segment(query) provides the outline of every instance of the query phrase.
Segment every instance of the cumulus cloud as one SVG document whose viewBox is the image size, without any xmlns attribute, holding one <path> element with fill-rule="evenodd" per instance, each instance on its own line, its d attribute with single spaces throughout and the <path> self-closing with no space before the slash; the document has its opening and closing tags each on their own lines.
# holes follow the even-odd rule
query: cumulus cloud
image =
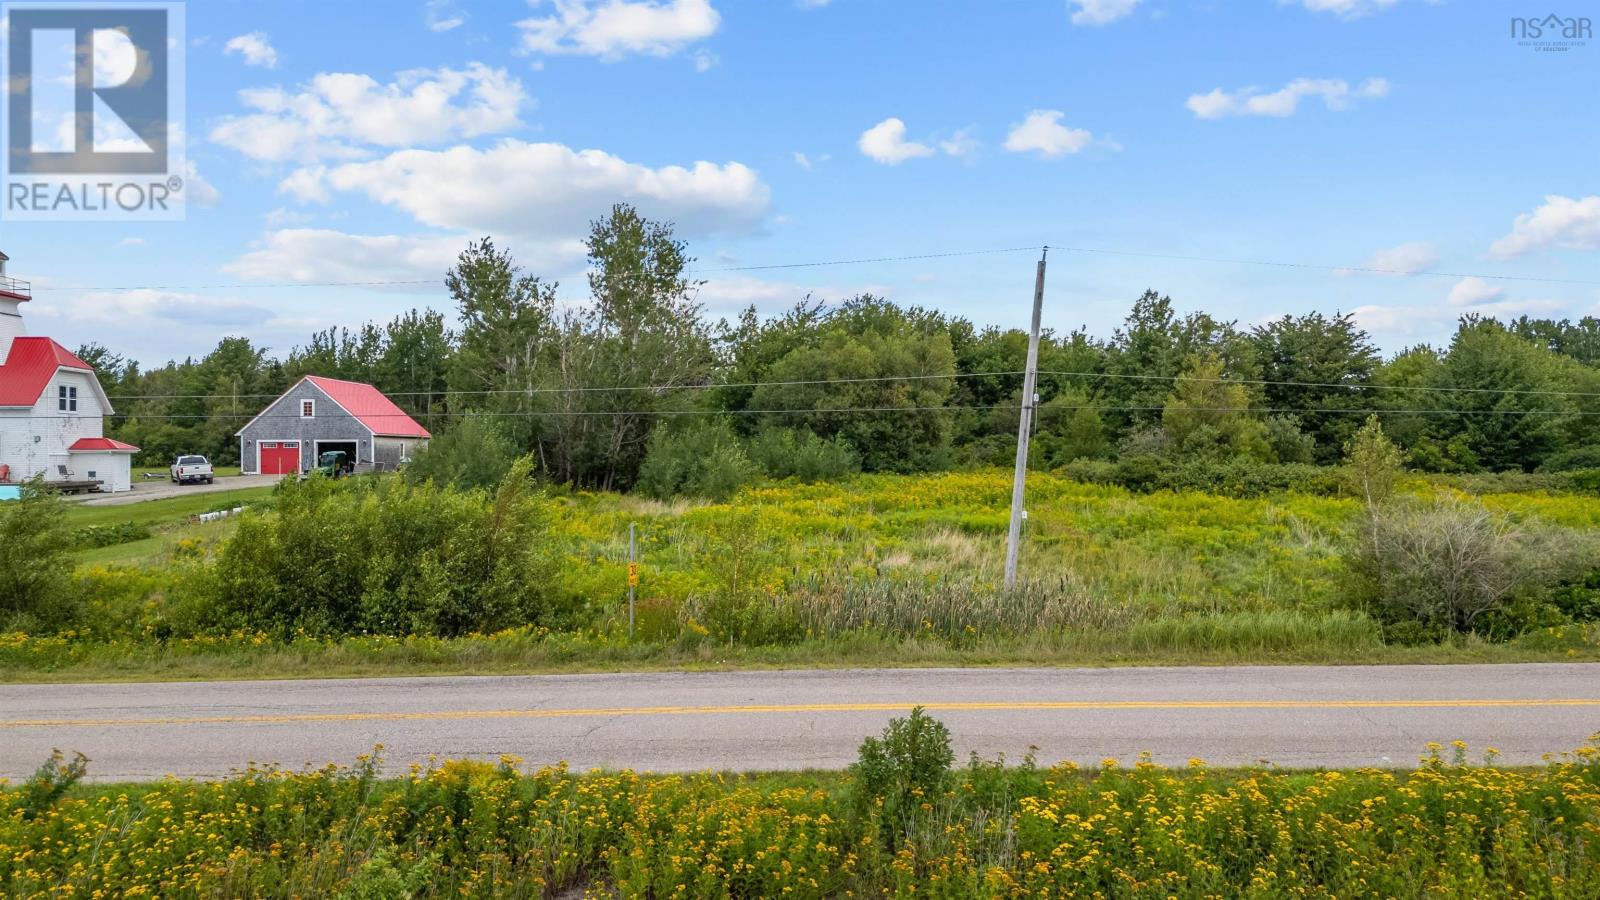
<svg viewBox="0 0 1600 900">
<path fill-rule="evenodd" d="M 1354 100 L 1385 97 L 1390 91 L 1389 83 L 1383 78 L 1371 78 L 1354 87 L 1344 80 L 1299 78 L 1279 90 L 1267 93 L 1254 86 L 1230 92 L 1217 87 L 1208 93 L 1191 95 L 1186 102 L 1186 107 L 1200 119 L 1215 119 L 1230 116 L 1254 116 L 1285 117 L 1294 115 L 1303 99 L 1320 98 L 1328 109 L 1339 111 L 1348 109 Z"/>
<path fill-rule="evenodd" d="M 428 145 L 506 131 L 520 125 L 519 113 L 528 99 L 520 81 L 500 70 L 476 62 L 463 69 L 421 69 L 400 73 L 392 83 L 381 84 L 367 74 L 321 73 L 295 93 L 276 88 L 242 90 L 240 98 L 254 113 L 222 119 L 212 130 L 209 137 L 256 160 L 275 162 L 324 158 L 360 158 L 371 154 L 368 148 Z"/>
<path fill-rule="evenodd" d="M 470 239 L 465 234 L 397 235 L 373 235 L 351 234 L 328 229 L 290 228 L 269 232 L 253 248 L 238 259 L 223 266 L 225 271 L 250 279 L 312 283 L 374 281 L 434 281 L 442 285 L 443 276 Z"/>
<path fill-rule="evenodd" d="M 958 130 L 947 138 L 942 139 L 938 142 L 940 150 L 947 155 L 961 159 L 969 159 L 976 156 L 981 146 L 974 135 L 976 128 L 974 126 Z"/>
<path fill-rule="evenodd" d="M 1534 251 L 1556 248 L 1582 250 L 1600 250 L 1600 194 L 1578 199 L 1557 195 L 1547 195 L 1543 205 L 1531 212 L 1517 216 L 1511 232 L 1494 242 L 1490 248 L 1490 255 L 1498 259 L 1511 259 Z"/>
<path fill-rule="evenodd" d="M 282 187 L 300 199 L 325 199 L 335 192 L 363 194 L 372 201 L 407 212 L 426 226 L 544 237 L 582 234 L 588 222 L 616 202 L 631 202 L 645 215 L 674 222 L 685 234 L 750 232 L 759 227 L 769 208 L 770 190 L 754 170 L 736 161 L 723 164 L 700 161 L 688 166 L 651 167 L 631 162 L 601 150 L 576 150 L 557 143 L 530 143 L 509 139 L 487 149 L 460 146 L 441 151 L 403 150 L 377 160 L 295 172 Z"/>
<path fill-rule="evenodd" d="M 1366 262 L 1364 267 L 1373 270 L 1381 270 L 1380 274 L 1414 275 L 1427 271 L 1436 266 L 1439 260 L 1437 251 L 1430 242 L 1418 241 L 1405 243 L 1374 253 Z"/>
<path fill-rule="evenodd" d="M 1447 298 L 1449 305 L 1457 307 L 1474 306 L 1501 300 L 1505 294 L 1504 288 L 1490 283 L 1478 277 L 1470 276 L 1459 280 L 1451 289 Z"/>
<path fill-rule="evenodd" d="M 1049 159 L 1080 152 L 1093 144 L 1093 135 L 1087 130 L 1069 127 L 1061 123 L 1064 113 L 1058 110 L 1034 110 L 1021 122 L 1013 126 L 1004 143 L 1004 149 L 1013 152 L 1030 152 Z"/>
<path fill-rule="evenodd" d="M 720 25 L 720 16 L 708 0 L 552 0 L 552 14 L 526 19 L 516 23 L 522 34 L 520 48 L 523 53 L 588 55 L 611 61 L 633 54 L 669 56 L 715 33 Z M 531 0 L 537 8 L 544 5 L 537 0 Z"/>
<path fill-rule="evenodd" d="M 140 323 L 180 323 L 204 326 L 250 326 L 268 321 L 275 314 L 268 308 L 238 299 L 150 289 L 136 289 L 123 291 L 93 291 L 53 301 L 51 313 L 63 318 L 80 322 L 119 323 L 136 326 Z"/>
<path fill-rule="evenodd" d="M 935 149 L 923 143 L 906 140 L 906 124 L 898 117 L 889 117 L 863 132 L 858 139 L 858 147 L 862 153 L 877 162 L 889 165 L 896 165 L 910 159 L 934 155 Z"/>
<path fill-rule="evenodd" d="M 225 45 L 224 54 L 236 54 L 241 56 L 247 65 L 269 68 L 275 68 L 278 62 L 277 52 L 271 44 L 269 37 L 266 33 L 258 31 L 237 36 L 229 40 Z"/>
<path fill-rule="evenodd" d="M 1071 12 L 1071 20 L 1074 25 L 1101 26 L 1125 17 L 1133 13 L 1142 0 L 1069 0 L 1068 7 Z"/>
</svg>

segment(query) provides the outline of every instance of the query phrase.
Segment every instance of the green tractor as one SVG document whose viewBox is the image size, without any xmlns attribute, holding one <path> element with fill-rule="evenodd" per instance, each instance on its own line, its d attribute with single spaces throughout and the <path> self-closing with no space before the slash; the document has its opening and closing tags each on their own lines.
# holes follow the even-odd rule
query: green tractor
<svg viewBox="0 0 1600 900">
<path fill-rule="evenodd" d="M 338 479 L 351 475 L 354 470 L 354 465 L 349 459 L 349 453 L 340 450 L 322 452 L 318 458 L 318 466 L 312 471 L 333 479 Z"/>
</svg>

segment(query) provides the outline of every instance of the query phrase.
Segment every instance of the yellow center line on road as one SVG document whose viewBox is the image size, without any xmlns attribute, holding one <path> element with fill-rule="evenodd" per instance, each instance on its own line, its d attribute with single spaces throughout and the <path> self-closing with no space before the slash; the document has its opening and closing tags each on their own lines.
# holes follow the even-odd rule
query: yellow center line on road
<svg viewBox="0 0 1600 900">
<path fill-rule="evenodd" d="M 442 710 L 407 712 L 350 712 L 106 718 L 0 720 L 0 728 L 34 728 L 306 723 L 334 722 L 502 719 L 538 719 L 645 716 L 737 715 L 795 713 L 903 712 L 919 705 L 930 711 L 981 711 L 1256 710 L 1426 709 L 1525 708 L 1558 707 L 1600 707 L 1600 698 L 1515 699 L 1281 700 L 1156 701 L 920 702 L 838 703 L 771 705 L 674 706 L 555 709 Z"/>
</svg>

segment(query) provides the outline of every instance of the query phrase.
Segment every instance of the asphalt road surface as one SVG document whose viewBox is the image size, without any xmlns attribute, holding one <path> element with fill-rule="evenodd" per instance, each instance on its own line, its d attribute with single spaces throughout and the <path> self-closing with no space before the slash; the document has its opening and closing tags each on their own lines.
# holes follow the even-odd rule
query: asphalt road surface
<svg viewBox="0 0 1600 900">
<path fill-rule="evenodd" d="M 853 760 L 860 740 L 919 703 L 950 726 L 959 755 L 971 750 L 1016 760 L 1034 746 L 1042 764 L 1068 759 L 1092 765 L 1109 756 L 1132 762 L 1142 750 L 1173 766 L 1196 756 L 1214 765 L 1274 764 L 1289 767 L 1412 767 L 1428 742 L 1467 741 L 1474 757 L 1491 745 L 1506 763 L 1538 763 L 1544 754 L 1574 750 L 1600 729 L 1600 664 L 1509 666 L 886 670 L 626 674 L 84 685 L 0 685 L 0 776 L 15 780 L 31 772 L 55 748 L 89 755 L 91 778 L 103 780 L 220 776 L 253 762 L 297 767 L 350 762 L 381 742 L 388 772 L 434 756 L 494 759 L 512 753 L 531 765 L 566 760 L 574 766 L 668 771 L 839 768 Z"/>
<path fill-rule="evenodd" d="M 166 478 L 151 480 L 134 479 L 131 491 L 114 494 L 98 494 L 76 495 L 68 498 L 87 506 L 120 506 L 155 500 L 168 499 L 195 494 L 205 494 L 276 485 L 282 476 L 241 475 L 237 476 L 219 476 L 214 484 L 173 484 Z"/>
</svg>

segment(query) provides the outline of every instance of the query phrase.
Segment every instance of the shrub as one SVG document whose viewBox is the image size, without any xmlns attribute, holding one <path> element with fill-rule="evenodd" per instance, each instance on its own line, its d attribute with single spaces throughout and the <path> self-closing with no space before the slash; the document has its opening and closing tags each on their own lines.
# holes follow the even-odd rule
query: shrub
<svg viewBox="0 0 1600 900">
<path fill-rule="evenodd" d="M 1301 463 L 1308 464 L 1314 461 L 1316 442 L 1313 436 L 1302 431 L 1300 420 L 1295 416 L 1269 416 L 1265 421 L 1266 439 L 1273 456 L 1279 463 Z"/>
<path fill-rule="evenodd" d="M 866 815 L 877 809 L 883 839 L 891 851 L 897 848 L 906 833 L 914 830 L 925 803 L 932 803 L 943 794 L 951 778 L 950 770 L 954 757 L 948 728 L 917 705 L 908 717 L 892 719 L 880 738 L 867 737 L 859 748 L 857 761 L 849 768 L 853 777 L 851 792 L 856 809 Z"/>
<path fill-rule="evenodd" d="M 860 460 L 854 449 L 842 435 L 826 441 L 807 429 L 772 428 L 762 429 L 749 443 L 749 456 L 769 477 L 781 479 L 791 477 L 806 483 L 839 479 L 860 471 Z"/>
<path fill-rule="evenodd" d="M 1547 456 L 1539 468 L 1539 472 L 1568 472 L 1576 470 L 1591 470 L 1600 469 L 1600 446 L 1588 445 L 1561 451 Z"/>
<path fill-rule="evenodd" d="M 657 428 L 650 438 L 649 447 L 640 470 L 636 488 L 648 496 L 663 500 L 680 495 L 723 501 L 757 478 L 757 469 L 745 453 L 731 427 L 721 419 L 669 425 Z"/>
<path fill-rule="evenodd" d="M 1373 509 L 1352 559 L 1358 597 L 1393 618 L 1413 620 L 1426 629 L 1464 632 L 1472 630 L 1479 617 L 1504 605 L 1520 590 L 1547 588 L 1576 576 L 1592 558 L 1594 542 L 1567 530 L 1522 526 L 1478 503 L 1452 499 L 1424 505 L 1410 502 Z"/>
<path fill-rule="evenodd" d="M 217 556 L 214 586 L 219 625 L 288 634 L 299 628 L 314 634 L 348 634 L 360 631 L 390 635 L 486 632 L 524 624 L 561 624 L 565 613 L 554 584 L 547 515 L 543 503 L 530 492 L 531 460 L 521 460 L 512 467 L 493 495 L 483 491 L 464 492 L 390 479 L 286 483 L 280 490 L 275 511 L 266 515 L 247 514 Z"/>
<path fill-rule="evenodd" d="M 424 449 L 417 453 L 405 471 L 405 479 L 416 484 L 431 481 L 442 486 L 447 485 L 462 489 L 489 489 L 499 484 L 516 461 L 517 455 L 511 442 L 491 419 L 483 416 L 468 415 L 442 434 L 434 438 Z"/>
<path fill-rule="evenodd" d="M 1393 494 L 1401 473 L 1401 459 L 1399 451 L 1385 435 L 1376 415 L 1371 415 L 1346 446 L 1345 470 L 1351 493 L 1364 501 L 1370 509 L 1384 502 Z"/>
<path fill-rule="evenodd" d="M 1114 463 L 1104 464 L 1089 460 L 1077 460 L 1064 467 L 1063 474 L 1085 483 L 1114 484 L 1142 494 L 1165 490 L 1176 492 L 1193 491 L 1231 497 L 1255 497 L 1290 491 L 1323 496 L 1339 493 L 1342 484 L 1338 470 L 1302 463 L 1264 463 L 1248 457 L 1221 458 L 1213 457 L 1176 457 L 1154 454 L 1125 455 Z"/>
<path fill-rule="evenodd" d="M 22 486 L 20 499 L 0 503 L 0 628 L 21 631 L 58 628 L 72 621 L 75 613 L 71 587 L 69 553 L 74 547 L 73 535 L 65 525 L 64 501 L 47 491 L 38 480 Z"/>
<path fill-rule="evenodd" d="M 148 527 L 131 522 L 111 525 L 88 526 L 77 531 L 75 545 L 83 549 L 91 549 L 108 547 L 150 538 L 153 534 Z"/>
</svg>

